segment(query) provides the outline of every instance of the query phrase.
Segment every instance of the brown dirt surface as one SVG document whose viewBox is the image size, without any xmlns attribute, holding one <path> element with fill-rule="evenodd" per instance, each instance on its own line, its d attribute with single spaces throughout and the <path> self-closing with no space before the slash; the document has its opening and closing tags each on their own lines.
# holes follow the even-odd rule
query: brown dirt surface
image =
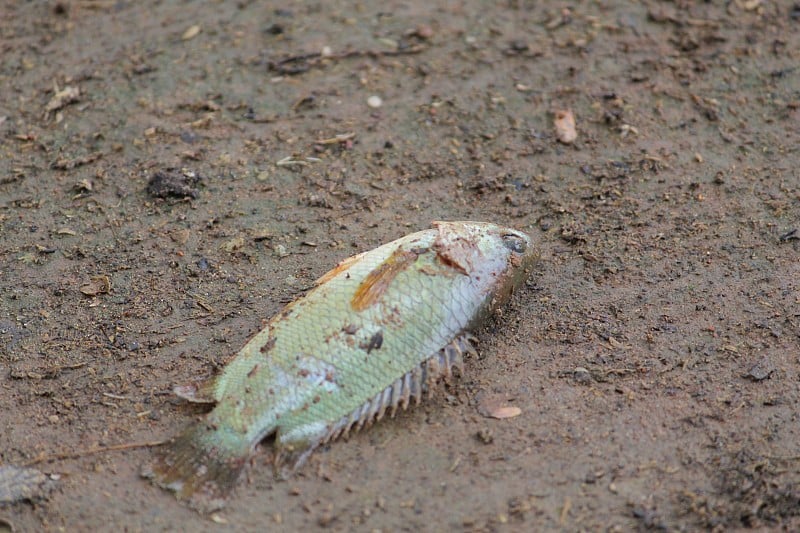
<svg viewBox="0 0 800 533">
<path fill-rule="evenodd" d="M 48 495 L 0 506 L 0 531 L 160 531 L 209 529 L 242 530 L 426 531 L 800 529 L 800 5 L 792 0 L 531 2 L 522 0 L 445 2 L 213 2 L 94 0 L 4 1 L 0 10 L 0 464 L 37 468 L 56 485 Z M 532 234 L 543 257 L 528 283 L 480 335 L 479 356 L 468 360 L 464 378 L 423 405 L 319 451 L 291 480 L 275 481 L 264 452 L 226 508 L 210 518 L 196 513 L 138 476 L 153 450 L 127 445 L 168 439 L 202 411 L 173 396 L 171 387 L 212 375 L 284 304 L 303 293 L 319 275 L 349 255 L 430 225 L 436 219 L 476 219 L 508 224 Z M 573 113 L 577 139 L 558 131 L 553 120 Z M 520 415 L 499 419 L 481 415 L 494 406 L 517 407 Z M 100 447 L 121 445 L 119 450 L 89 454 Z"/>
</svg>

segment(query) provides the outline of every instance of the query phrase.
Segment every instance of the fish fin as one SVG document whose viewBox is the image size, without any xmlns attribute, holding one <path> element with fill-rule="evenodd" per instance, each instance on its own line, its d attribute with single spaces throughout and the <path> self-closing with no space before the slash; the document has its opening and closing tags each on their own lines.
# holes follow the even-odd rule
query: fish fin
<svg viewBox="0 0 800 533">
<path fill-rule="evenodd" d="M 314 283 L 315 286 L 321 285 L 329 281 L 341 273 L 348 269 L 359 260 L 361 259 L 366 252 L 364 252 L 345 259 L 340 262 L 332 269 L 317 279 Z"/>
<path fill-rule="evenodd" d="M 156 452 L 156 459 L 142 469 L 141 475 L 152 480 L 157 485 L 175 493 L 178 499 L 187 501 L 190 506 L 203 513 L 210 513 L 223 507 L 227 497 L 238 483 L 251 455 L 251 448 L 247 442 L 240 446 L 224 446 L 223 440 L 224 435 L 207 423 L 201 422 L 187 428 L 184 432 Z"/>
<path fill-rule="evenodd" d="M 215 376 L 202 382 L 195 382 L 183 385 L 173 386 L 173 392 L 176 396 L 193 403 L 216 403 L 218 399 L 216 390 L 217 380 Z"/>
<path fill-rule="evenodd" d="M 351 300 L 351 307 L 357 311 L 363 311 L 379 301 L 397 275 L 418 259 L 419 254 L 415 251 L 398 248 L 382 263 L 368 274 L 358 287 Z"/>
<path fill-rule="evenodd" d="M 406 409 L 411 403 L 419 404 L 425 393 L 430 393 L 432 389 L 442 381 L 449 382 L 455 370 L 462 374 L 463 354 L 474 352 L 474 337 L 468 334 L 461 334 L 431 357 L 425 360 L 350 412 L 331 424 L 309 431 L 308 427 L 294 429 L 283 433 L 279 430 L 275 442 L 274 468 L 276 477 L 286 479 L 304 464 L 310 455 L 321 445 L 342 437 L 346 438 L 351 431 L 358 432 L 364 427 L 381 420 L 387 412 L 393 418 L 398 408 Z"/>
<path fill-rule="evenodd" d="M 357 432 L 363 427 L 379 421 L 388 413 L 390 418 L 394 417 L 399 407 L 405 409 L 413 402 L 419 404 L 425 393 L 429 393 L 442 381 L 449 383 L 455 370 L 459 374 L 463 374 L 463 354 L 474 353 L 475 338 L 469 334 L 465 333 L 458 336 L 435 354 L 418 365 L 349 413 L 328 426 L 320 438 L 309 448 L 305 440 L 301 445 L 286 445 L 287 450 L 302 449 L 300 457 L 304 460 L 318 444 L 325 444 L 342 436 L 347 437 L 351 430 Z"/>
<path fill-rule="evenodd" d="M 286 438 L 281 439 L 280 431 L 275 441 L 275 451 L 273 464 L 275 477 L 281 480 L 285 480 L 291 477 L 296 471 L 302 467 L 311 455 L 323 441 L 323 437 L 314 438 L 310 441 L 305 439 L 293 441 Z"/>
</svg>

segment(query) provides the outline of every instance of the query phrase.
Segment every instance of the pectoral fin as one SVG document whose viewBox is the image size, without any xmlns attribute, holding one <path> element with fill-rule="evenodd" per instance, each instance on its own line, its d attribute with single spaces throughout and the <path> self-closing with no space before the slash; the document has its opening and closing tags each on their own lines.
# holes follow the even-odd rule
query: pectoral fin
<svg viewBox="0 0 800 533">
<path fill-rule="evenodd" d="M 217 381 L 216 376 L 202 382 L 175 386 L 173 389 L 174 394 L 183 399 L 193 403 L 202 403 L 206 404 L 213 403 L 217 403 L 219 399 L 216 392 Z"/>
</svg>

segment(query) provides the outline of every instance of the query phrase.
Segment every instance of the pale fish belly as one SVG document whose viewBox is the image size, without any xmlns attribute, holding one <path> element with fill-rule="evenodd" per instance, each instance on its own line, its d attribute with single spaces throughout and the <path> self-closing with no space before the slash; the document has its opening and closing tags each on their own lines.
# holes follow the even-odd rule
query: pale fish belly
<svg viewBox="0 0 800 533">
<path fill-rule="evenodd" d="M 536 252 L 528 236 L 515 230 L 484 222 L 438 222 L 432 229 L 418 232 L 346 260 L 319 279 L 315 288 L 287 306 L 247 343 L 218 376 L 201 385 L 175 388 L 179 395 L 190 400 L 217 404 L 205 419 L 191 426 L 164 448 L 144 474 L 203 512 L 219 508 L 236 484 L 260 440 L 274 433 L 276 465 L 299 466 L 317 446 L 408 407 L 441 380 L 449 380 L 455 368 L 461 370 L 463 354 L 473 349 L 469 332 L 508 298 L 514 288 L 525 279 Z"/>
</svg>

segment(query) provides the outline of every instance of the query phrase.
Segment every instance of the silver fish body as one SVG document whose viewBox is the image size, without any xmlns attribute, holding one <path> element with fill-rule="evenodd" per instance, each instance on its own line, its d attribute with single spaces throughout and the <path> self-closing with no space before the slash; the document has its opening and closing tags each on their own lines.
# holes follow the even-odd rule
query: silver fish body
<svg viewBox="0 0 800 533">
<path fill-rule="evenodd" d="M 345 260 L 318 280 L 317 286 L 271 319 L 266 327 L 252 338 L 218 376 L 200 387 L 178 387 L 176 392 L 189 400 L 215 402 L 215 408 L 202 420 L 177 437 L 146 470 L 145 474 L 202 510 L 218 509 L 238 480 L 256 445 L 265 437 L 274 433 L 277 462 L 298 465 L 320 444 L 406 406 L 461 363 L 461 354 L 472 347 L 466 334 L 503 303 L 524 278 L 536 252 L 528 236 L 515 230 L 484 222 L 437 222 L 432 229 L 415 233 Z"/>
</svg>

